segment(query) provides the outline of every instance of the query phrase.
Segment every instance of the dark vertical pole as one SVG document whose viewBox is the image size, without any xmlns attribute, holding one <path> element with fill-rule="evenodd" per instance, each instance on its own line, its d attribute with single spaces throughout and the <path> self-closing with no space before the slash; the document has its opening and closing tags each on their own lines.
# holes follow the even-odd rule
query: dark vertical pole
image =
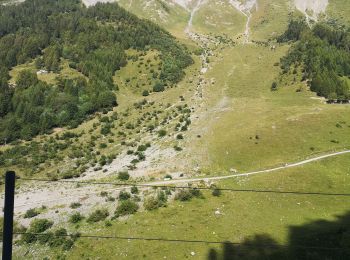
<svg viewBox="0 0 350 260">
<path fill-rule="evenodd" d="M 4 211 L 3 234 L 3 250 L 2 259 L 5 260 L 11 260 L 12 258 L 12 251 L 13 229 L 13 224 L 14 202 L 15 180 L 15 172 L 13 171 L 8 171 L 7 173 L 6 171 L 5 182 L 5 190 Z"/>
</svg>

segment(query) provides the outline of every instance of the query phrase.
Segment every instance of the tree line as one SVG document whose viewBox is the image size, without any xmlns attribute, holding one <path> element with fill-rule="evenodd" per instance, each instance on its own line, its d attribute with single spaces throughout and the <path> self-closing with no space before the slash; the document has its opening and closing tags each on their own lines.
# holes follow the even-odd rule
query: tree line
<svg viewBox="0 0 350 260">
<path fill-rule="evenodd" d="M 277 40 L 280 42 L 294 41 L 295 42 L 287 55 L 281 59 L 281 66 L 283 73 L 287 73 L 294 67 L 303 66 L 303 80 L 310 79 L 310 88 L 320 96 L 325 97 L 331 101 L 346 101 L 350 100 L 350 87 L 349 83 L 350 71 L 350 28 L 324 23 L 317 23 L 314 27 L 310 28 L 304 20 L 294 20 L 290 22 L 287 31 Z"/>
<path fill-rule="evenodd" d="M 183 69 L 193 62 L 188 50 L 177 42 L 170 34 L 151 22 L 139 19 L 116 4 L 98 4 L 94 7 L 86 8 L 82 6 L 79 0 L 28 0 L 21 4 L 10 6 L 0 6 L 0 143 L 15 140 L 19 138 L 28 139 L 40 133 L 45 133 L 54 127 L 69 125 L 75 127 L 89 115 L 97 111 L 108 110 L 117 104 L 115 92 L 118 88 L 113 81 L 113 77 L 116 71 L 127 64 L 127 56 L 125 51 L 131 48 L 144 51 L 155 49 L 160 52 L 161 64 L 161 71 L 159 75 L 159 80 L 164 85 L 174 84 L 181 80 L 184 75 Z M 15 86 L 9 86 L 9 70 L 14 66 L 35 60 L 36 67 L 59 73 L 62 59 L 69 60 L 69 66 L 83 74 L 84 76 L 70 79 L 59 78 L 57 84 L 50 85 L 37 79 L 36 74 L 29 71 L 23 71 L 19 75 Z"/>
</svg>

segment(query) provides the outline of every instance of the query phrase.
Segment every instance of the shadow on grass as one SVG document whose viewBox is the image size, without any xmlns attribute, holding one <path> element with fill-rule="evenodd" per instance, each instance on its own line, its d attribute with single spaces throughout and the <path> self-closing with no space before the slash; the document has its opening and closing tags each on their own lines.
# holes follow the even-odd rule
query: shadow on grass
<svg viewBox="0 0 350 260">
<path fill-rule="evenodd" d="M 222 244 L 222 250 L 218 251 L 214 249 L 209 250 L 207 260 L 225 260 L 246 259 L 263 260 L 267 259 L 276 260 L 274 259 L 293 260 L 341 260 L 350 259 L 350 211 L 342 216 L 337 216 L 336 221 L 328 221 L 322 220 L 311 222 L 301 226 L 290 226 L 289 231 L 289 239 L 287 245 L 281 245 L 268 235 L 264 234 L 259 234 L 252 238 L 244 240 L 241 244 L 236 244 L 229 242 Z"/>
</svg>

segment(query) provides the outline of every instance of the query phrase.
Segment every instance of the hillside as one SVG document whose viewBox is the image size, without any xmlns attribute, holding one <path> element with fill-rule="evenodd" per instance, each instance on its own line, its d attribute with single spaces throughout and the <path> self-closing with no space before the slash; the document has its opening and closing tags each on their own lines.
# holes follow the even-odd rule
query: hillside
<svg viewBox="0 0 350 260">
<path fill-rule="evenodd" d="M 183 69 L 192 63 L 192 59 L 182 46 L 176 43 L 173 38 L 154 24 L 139 20 L 134 16 L 115 5 L 97 5 L 88 9 L 82 9 L 77 2 L 73 3 L 67 2 L 30 1 L 18 6 L 3 7 L 0 24 L 1 48 L 1 101 L 0 114 L 1 118 L 0 139 L 10 142 L 19 138 L 29 139 L 40 133 L 47 133 L 55 127 L 60 127 L 68 125 L 75 126 L 81 123 L 89 115 L 97 111 L 110 110 L 117 105 L 115 92 L 119 88 L 113 81 L 114 74 L 127 64 L 127 59 L 137 59 L 137 56 L 127 57 L 125 51 L 131 49 L 142 51 L 153 49 L 158 51 L 161 56 L 161 61 L 153 77 L 161 87 L 174 84 L 181 80 L 183 76 Z M 56 82 L 50 86 L 39 80 L 36 73 L 24 70 L 20 72 L 12 87 L 7 84 L 9 70 L 16 66 L 35 60 L 35 67 L 43 73 L 52 72 L 58 74 Z M 60 77 L 60 62 L 64 59 L 69 62 L 69 67 L 81 74 L 78 78 Z M 23 15 L 30 10 L 31 16 Z M 39 4 L 41 9 L 36 9 Z"/>
<path fill-rule="evenodd" d="M 95 64 L 99 69 L 97 75 L 108 76 L 108 80 L 96 84 L 98 88 L 105 86 L 116 96 L 117 104 L 91 111 L 76 124 L 56 125 L 45 133 L 40 132 L 26 141 L 21 138 L 0 147 L 0 170 L 14 169 L 21 178 L 17 181 L 15 205 L 16 230 L 26 234 L 16 236 L 14 254 L 17 259 L 188 259 L 346 259 L 350 257 L 347 247 L 349 243 L 350 145 L 350 123 L 349 18 L 350 2 L 343 0 L 170 0 L 137 0 L 103 4 L 86 0 L 82 2 L 56 1 L 57 20 L 42 21 L 61 25 L 62 31 L 56 31 L 39 53 L 17 62 L 6 67 L 6 84 L 21 86 L 33 81 L 38 89 L 26 100 L 34 100 L 38 93 L 52 89 L 74 92 L 78 78 L 88 86 L 94 80 Z M 12 26 L 0 42 L 26 32 L 23 28 Z M 82 30 L 71 33 L 66 19 L 75 21 L 86 24 Z M 90 92 L 78 96 L 74 103 L 80 105 L 90 96 Z M 60 62 L 57 70 L 46 68 L 56 60 Z M 11 103 L 17 105 L 19 99 L 15 96 Z M 39 0 L 52 7 L 51 1 Z M 44 27 L 33 27 L 41 33 Z M 22 8 L 21 3 L 10 8 Z M 19 47 L 20 53 L 27 49 Z"/>
</svg>

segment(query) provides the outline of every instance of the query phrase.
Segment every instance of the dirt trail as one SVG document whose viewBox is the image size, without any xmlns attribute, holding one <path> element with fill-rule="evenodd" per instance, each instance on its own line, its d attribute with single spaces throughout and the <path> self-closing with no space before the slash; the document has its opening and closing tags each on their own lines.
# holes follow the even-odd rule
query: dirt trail
<svg viewBox="0 0 350 260">
<path fill-rule="evenodd" d="M 163 181 L 148 183 L 150 185 L 160 185 L 186 183 L 202 181 L 205 181 L 220 180 L 232 178 L 243 177 L 260 174 L 268 173 L 285 169 L 290 168 L 291 168 L 303 165 L 313 162 L 328 158 L 341 155 L 350 153 L 350 150 L 344 150 L 346 151 L 337 152 L 320 156 L 295 163 L 289 164 L 287 164 L 284 166 L 277 167 L 268 169 L 238 174 L 222 176 L 212 177 L 202 178 L 188 179 L 184 179 L 167 181 Z"/>
<path fill-rule="evenodd" d="M 97 195 L 102 191 L 110 192 L 115 195 L 117 195 L 121 189 L 122 190 L 131 188 L 131 186 L 119 187 L 113 186 L 109 187 L 104 185 L 84 185 L 78 186 L 74 183 L 70 183 L 69 182 L 59 186 L 55 183 L 38 183 L 35 189 L 24 190 L 17 194 L 15 200 L 15 213 L 18 215 L 23 214 L 26 210 L 43 205 L 47 206 L 49 208 L 56 207 L 63 204 L 68 205 L 73 202 L 80 201 L 84 201 L 84 210 L 89 213 L 91 206 L 101 203 L 104 203 L 104 198 Z M 146 185 L 174 185 L 184 183 L 190 183 L 203 181 L 205 182 L 222 180 L 226 179 L 243 177 L 274 172 L 285 169 L 301 166 L 310 163 L 328 158 L 350 153 L 350 149 L 344 151 L 336 152 L 308 159 L 302 161 L 268 169 L 236 174 L 221 176 L 194 178 L 176 179 L 165 181 L 166 180 L 144 183 L 141 184 Z M 0 206 L 3 206 L 3 199 L 2 197 Z M 22 218 L 20 222 L 24 222 Z"/>
</svg>

